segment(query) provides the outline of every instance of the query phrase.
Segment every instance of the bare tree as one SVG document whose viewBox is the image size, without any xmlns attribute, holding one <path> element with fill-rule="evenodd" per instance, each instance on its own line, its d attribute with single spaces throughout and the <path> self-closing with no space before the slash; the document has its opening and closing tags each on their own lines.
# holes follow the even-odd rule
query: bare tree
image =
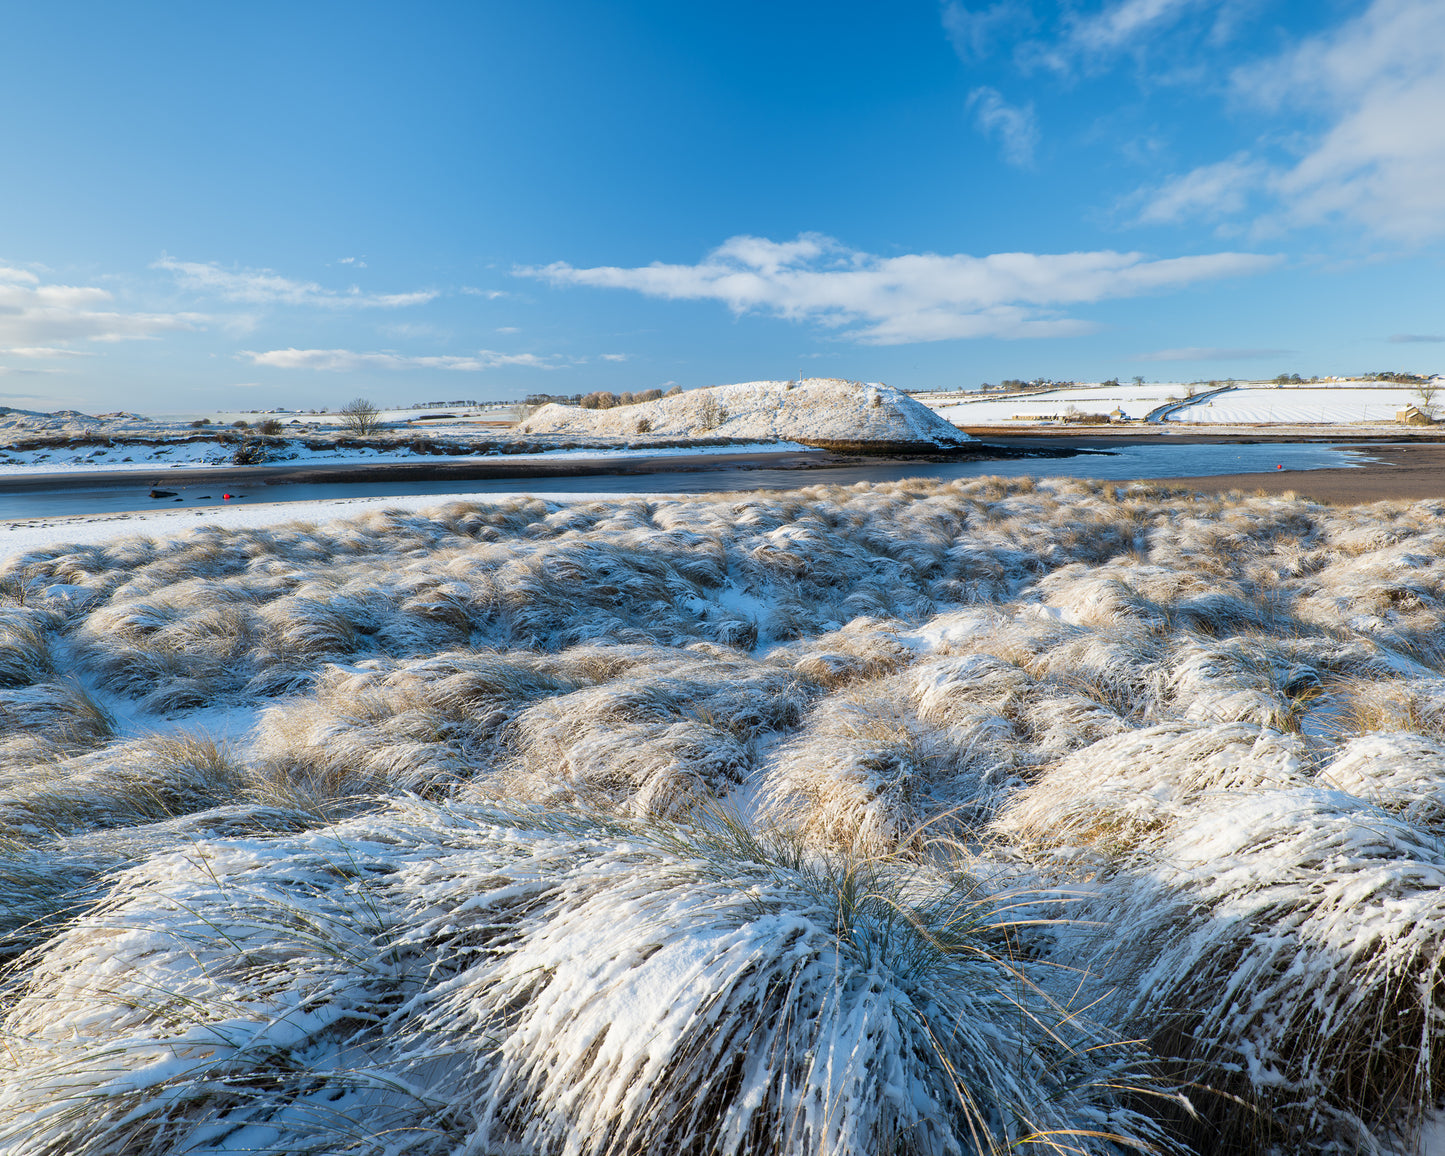
<svg viewBox="0 0 1445 1156">
<path fill-rule="evenodd" d="M 1419 401 L 1419 408 L 1432 422 L 1435 418 L 1435 413 L 1437 397 L 1439 390 L 1439 379 L 1435 377 L 1428 377 L 1418 383 L 1415 388 L 1414 392 Z"/>
<path fill-rule="evenodd" d="M 358 397 L 342 406 L 338 412 L 345 428 L 356 435 L 365 435 L 376 431 L 381 423 L 380 412 L 376 406 L 368 400 Z"/>
</svg>

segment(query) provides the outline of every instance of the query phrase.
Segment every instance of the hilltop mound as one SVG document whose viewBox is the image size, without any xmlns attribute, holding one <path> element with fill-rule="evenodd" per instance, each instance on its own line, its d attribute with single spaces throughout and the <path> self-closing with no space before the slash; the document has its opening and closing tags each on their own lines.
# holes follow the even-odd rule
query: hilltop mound
<svg viewBox="0 0 1445 1156">
<path fill-rule="evenodd" d="M 954 448 L 973 443 L 972 438 L 899 390 L 884 385 L 855 383 L 836 379 L 810 379 L 800 382 L 764 381 L 718 386 L 613 409 L 593 410 L 556 404 L 546 404 L 518 427 L 519 433 L 632 436 L 643 433 L 666 438 L 721 437 L 760 441 L 786 441 L 824 448 L 880 452 Z"/>
</svg>

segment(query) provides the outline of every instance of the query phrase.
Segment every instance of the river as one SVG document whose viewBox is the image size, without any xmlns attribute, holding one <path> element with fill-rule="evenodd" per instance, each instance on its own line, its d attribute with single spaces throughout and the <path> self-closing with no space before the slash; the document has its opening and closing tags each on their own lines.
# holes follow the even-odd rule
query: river
<svg viewBox="0 0 1445 1156">
<path fill-rule="evenodd" d="M 217 486 L 187 483 L 183 470 L 166 470 L 159 483 L 176 496 L 154 499 L 149 496 L 155 473 L 137 474 L 134 479 L 72 480 L 52 488 L 0 492 L 0 518 L 10 519 L 125 512 L 170 507 L 298 501 L 322 501 L 355 497 L 443 494 L 469 494 L 684 493 L 796 488 L 815 485 L 892 481 L 916 476 L 943 480 L 994 475 L 1064 476 L 1118 480 L 1180 477 L 1362 466 L 1369 456 L 1357 447 L 1331 443 L 1243 444 L 1236 443 L 1119 445 L 1066 458 L 1028 458 L 963 462 L 893 462 L 809 469 L 725 469 L 608 475 L 457 480 L 322 482 Z"/>
</svg>

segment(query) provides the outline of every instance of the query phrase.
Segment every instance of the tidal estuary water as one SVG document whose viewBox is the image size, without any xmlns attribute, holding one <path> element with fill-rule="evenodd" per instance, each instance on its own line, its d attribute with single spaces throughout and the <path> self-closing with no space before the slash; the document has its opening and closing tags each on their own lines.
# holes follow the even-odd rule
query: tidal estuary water
<svg viewBox="0 0 1445 1156">
<path fill-rule="evenodd" d="M 138 473 L 131 477 L 71 481 L 48 488 L 6 491 L 0 477 L 0 520 L 123 512 L 170 507 L 337 500 L 342 498 L 439 494 L 489 495 L 526 493 L 541 496 L 586 493 L 691 493 L 782 489 L 923 477 L 941 480 L 986 476 L 1060 476 L 1120 480 L 1181 477 L 1364 466 L 1369 456 L 1358 448 L 1339 444 L 1179 444 L 1113 445 L 1107 452 L 1087 451 L 1076 456 L 943 463 L 903 462 L 810 469 L 725 469 L 608 475 L 467 480 L 320 482 L 281 484 L 255 484 L 199 485 L 188 481 L 182 469 Z M 156 482 L 177 496 L 155 499 L 148 496 Z"/>
</svg>

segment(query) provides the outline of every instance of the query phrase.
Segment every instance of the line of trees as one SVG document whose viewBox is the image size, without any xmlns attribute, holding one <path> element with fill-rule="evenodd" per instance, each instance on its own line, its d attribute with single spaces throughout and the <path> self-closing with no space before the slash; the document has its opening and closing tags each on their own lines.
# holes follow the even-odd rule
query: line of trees
<svg viewBox="0 0 1445 1156">
<path fill-rule="evenodd" d="M 637 404 L 660 399 L 665 396 L 677 396 L 683 392 L 681 386 L 674 386 L 665 393 L 657 388 L 635 392 L 626 392 L 615 394 L 609 391 L 595 391 L 581 397 L 579 403 L 582 408 L 591 409 L 608 409 Z"/>
</svg>

